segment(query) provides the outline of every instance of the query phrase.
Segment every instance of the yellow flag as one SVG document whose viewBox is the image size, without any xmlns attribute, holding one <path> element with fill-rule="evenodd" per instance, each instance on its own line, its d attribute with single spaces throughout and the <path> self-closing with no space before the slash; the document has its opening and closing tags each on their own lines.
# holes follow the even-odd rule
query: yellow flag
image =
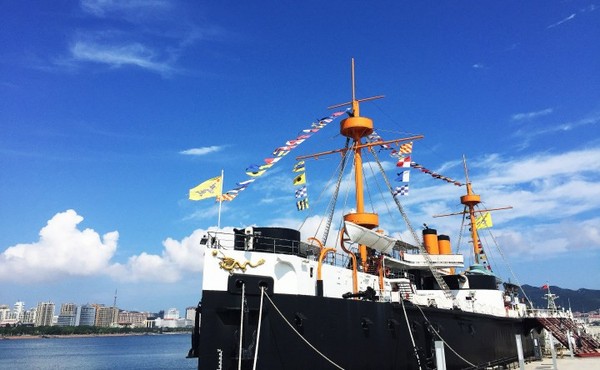
<svg viewBox="0 0 600 370">
<path fill-rule="evenodd" d="M 475 224 L 477 229 L 483 229 L 488 228 L 493 226 L 491 215 L 489 212 L 487 212 L 476 218 Z"/>
<path fill-rule="evenodd" d="M 293 185 L 301 185 L 306 183 L 306 179 L 304 171 L 303 173 L 302 173 L 294 178 L 293 181 Z"/>
<path fill-rule="evenodd" d="M 217 197 L 221 196 L 222 192 L 222 176 L 218 176 L 205 181 L 197 186 L 189 190 L 189 200 L 200 200 L 212 197 Z"/>
</svg>

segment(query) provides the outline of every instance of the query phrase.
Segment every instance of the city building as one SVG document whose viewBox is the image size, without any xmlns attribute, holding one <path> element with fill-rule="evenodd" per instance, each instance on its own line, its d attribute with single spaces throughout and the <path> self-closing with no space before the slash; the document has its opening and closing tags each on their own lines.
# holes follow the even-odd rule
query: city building
<svg viewBox="0 0 600 370">
<path fill-rule="evenodd" d="M 57 320 L 56 325 L 59 326 L 76 326 L 76 315 L 74 314 L 59 314 Z"/>
<path fill-rule="evenodd" d="M 18 322 L 23 322 L 26 310 L 25 307 L 25 302 L 21 301 L 17 301 L 14 305 L 12 314 L 13 316 L 12 318 L 16 320 Z"/>
<path fill-rule="evenodd" d="M 36 309 L 35 326 L 52 326 L 54 318 L 55 304 L 52 302 L 39 302 Z"/>
<path fill-rule="evenodd" d="M 4 326 L 8 324 L 10 319 L 10 316 L 11 312 L 9 306 L 5 304 L 0 304 L 0 326 Z"/>
<path fill-rule="evenodd" d="M 77 305 L 74 303 L 62 303 L 61 306 L 60 314 L 75 314 L 77 309 Z"/>
<path fill-rule="evenodd" d="M 180 314 L 178 309 L 174 308 L 169 308 L 164 314 L 164 319 L 167 320 L 171 319 L 176 320 L 180 318 Z"/>
<path fill-rule="evenodd" d="M 96 307 L 92 305 L 86 304 L 78 307 L 78 311 L 76 315 L 76 319 L 75 326 L 94 326 L 96 319 Z"/>
<path fill-rule="evenodd" d="M 96 319 L 95 326 L 104 327 L 111 327 L 117 324 L 119 310 L 115 307 L 107 307 L 103 306 L 96 309 Z"/>
<path fill-rule="evenodd" d="M 75 326 L 77 321 L 77 310 L 78 306 L 73 303 L 65 303 L 61 305 L 60 315 L 59 313 L 56 325 L 59 326 Z"/>
<path fill-rule="evenodd" d="M 23 315 L 23 319 L 20 324 L 29 325 L 34 325 L 35 323 L 37 312 L 37 307 L 33 307 L 28 310 L 25 311 Z"/>
<path fill-rule="evenodd" d="M 175 319 L 163 319 L 159 317 L 152 320 L 152 319 L 146 321 L 146 327 L 151 328 L 192 328 L 194 321 L 183 318 Z"/>
<path fill-rule="evenodd" d="M 143 327 L 146 325 L 146 321 L 149 315 L 147 312 L 138 312 L 120 311 L 118 314 L 118 322 L 117 322 L 120 327 Z"/>
<path fill-rule="evenodd" d="M 192 306 L 186 308 L 186 312 L 185 317 L 187 320 L 191 320 L 194 321 L 195 319 L 196 307 Z"/>
<path fill-rule="evenodd" d="M 170 308 L 156 313 L 119 310 L 113 303 L 113 307 L 108 307 L 103 304 L 89 304 L 79 305 L 75 303 L 61 303 L 58 315 L 54 315 L 56 308 L 54 302 L 38 302 L 37 306 L 27 309 L 24 301 L 17 301 L 12 307 L 8 304 L 0 304 L 0 326 L 14 326 L 18 325 L 33 326 L 77 326 L 126 327 L 137 328 L 141 327 L 154 328 L 191 328 L 195 321 L 196 307 L 192 306 L 186 308 L 184 317 L 180 316 L 180 311 L 176 308 Z"/>
</svg>

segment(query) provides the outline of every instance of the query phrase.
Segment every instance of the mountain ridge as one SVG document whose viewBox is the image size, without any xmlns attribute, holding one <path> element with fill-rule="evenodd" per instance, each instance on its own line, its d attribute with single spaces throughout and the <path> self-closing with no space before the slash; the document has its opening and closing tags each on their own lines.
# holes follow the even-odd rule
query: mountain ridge
<svg viewBox="0 0 600 370">
<path fill-rule="evenodd" d="M 558 307 L 567 309 L 571 308 L 573 312 L 587 312 L 600 310 L 600 290 L 581 288 L 576 290 L 563 288 L 551 285 L 549 287 L 550 293 L 557 295 L 555 302 Z M 523 284 L 522 289 L 532 302 L 535 308 L 547 308 L 547 300 L 543 297 L 548 291 L 542 287 Z"/>
</svg>

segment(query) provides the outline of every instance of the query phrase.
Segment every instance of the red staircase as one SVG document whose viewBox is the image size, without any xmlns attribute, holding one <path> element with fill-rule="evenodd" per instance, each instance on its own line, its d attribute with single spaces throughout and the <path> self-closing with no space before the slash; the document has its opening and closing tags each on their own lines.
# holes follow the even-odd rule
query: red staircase
<svg viewBox="0 0 600 370">
<path fill-rule="evenodd" d="M 574 354 L 579 357 L 600 357 L 600 343 L 587 333 L 580 329 L 572 319 L 568 318 L 544 317 L 537 317 L 537 320 L 543 325 L 546 330 L 550 331 L 555 338 L 565 347 L 569 348 L 567 332 L 570 331 L 575 340 Z"/>
</svg>

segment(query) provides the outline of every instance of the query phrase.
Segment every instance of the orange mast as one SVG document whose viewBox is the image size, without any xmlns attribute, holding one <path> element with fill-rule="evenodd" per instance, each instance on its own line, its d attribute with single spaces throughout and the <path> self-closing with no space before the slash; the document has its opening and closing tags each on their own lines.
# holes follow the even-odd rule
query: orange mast
<svg viewBox="0 0 600 370">
<path fill-rule="evenodd" d="M 379 145 L 397 143 L 410 140 L 421 139 L 423 135 L 416 135 L 411 137 L 386 141 L 369 142 L 363 143 L 362 139 L 373 132 L 373 121 L 368 118 L 360 116 L 360 110 L 359 103 L 382 98 L 385 96 L 381 95 L 356 100 L 355 87 L 354 60 L 352 57 L 351 69 L 352 91 L 352 101 L 327 107 L 331 109 L 349 105 L 351 106 L 350 116 L 340 122 L 340 133 L 350 139 L 352 139 L 352 144 L 350 148 L 338 149 L 315 154 L 296 157 L 297 160 L 309 158 L 317 158 L 321 156 L 336 153 L 345 153 L 350 150 L 353 151 L 354 159 L 356 212 L 344 215 L 344 220 L 364 227 L 370 229 L 376 228 L 379 224 L 378 215 L 374 213 L 365 212 L 364 199 L 364 186 L 362 149 L 367 149 Z M 366 272 L 368 268 L 368 254 L 366 245 L 359 245 L 358 249 L 360 256 L 362 269 Z M 343 246 L 344 240 L 343 235 L 340 239 L 343 249 L 349 254 L 353 260 L 353 277 L 356 281 L 355 255 Z M 345 230 L 341 230 L 342 236 Z"/>
<path fill-rule="evenodd" d="M 477 218 L 476 213 L 480 213 L 500 210 L 511 209 L 512 207 L 506 207 L 487 209 L 475 209 L 476 206 L 481 203 L 481 199 L 480 195 L 474 193 L 472 189 L 472 185 L 469 179 L 467 166 L 466 163 L 466 159 L 463 155 L 463 164 L 465 173 L 467 194 L 460 197 L 462 204 L 466 206 L 466 210 L 462 212 L 453 213 L 441 215 L 435 215 L 432 217 L 443 217 L 447 216 L 469 214 L 469 219 L 472 242 L 473 242 L 473 248 L 475 263 L 479 263 L 482 248 L 479 239 L 476 220 Z"/>
<path fill-rule="evenodd" d="M 364 209 L 364 199 L 362 159 L 362 139 L 373 132 L 373 121 L 368 118 L 360 116 L 359 102 L 377 99 L 384 96 L 378 96 L 357 100 L 355 93 L 354 59 L 352 59 L 351 71 L 352 87 L 352 101 L 347 103 L 340 104 L 329 108 L 333 108 L 345 105 L 351 104 L 351 113 L 349 117 L 341 121 L 340 126 L 340 133 L 345 136 L 353 140 L 352 147 L 354 154 L 356 212 L 344 215 L 344 220 L 367 228 L 372 229 L 378 226 L 378 215 L 374 213 L 367 213 Z M 359 251 L 363 271 L 367 272 L 367 246 L 360 244 Z"/>
<path fill-rule="evenodd" d="M 481 250 L 476 225 L 475 206 L 479 204 L 481 200 L 480 196 L 476 194 L 472 191 L 472 186 L 468 178 L 468 173 L 466 176 L 466 182 L 467 194 L 461 197 L 461 203 L 465 205 L 468 209 L 473 247 L 474 254 L 475 258 L 475 263 L 479 263 L 479 257 Z M 466 171 L 466 163 L 465 166 L 465 173 Z"/>
</svg>

